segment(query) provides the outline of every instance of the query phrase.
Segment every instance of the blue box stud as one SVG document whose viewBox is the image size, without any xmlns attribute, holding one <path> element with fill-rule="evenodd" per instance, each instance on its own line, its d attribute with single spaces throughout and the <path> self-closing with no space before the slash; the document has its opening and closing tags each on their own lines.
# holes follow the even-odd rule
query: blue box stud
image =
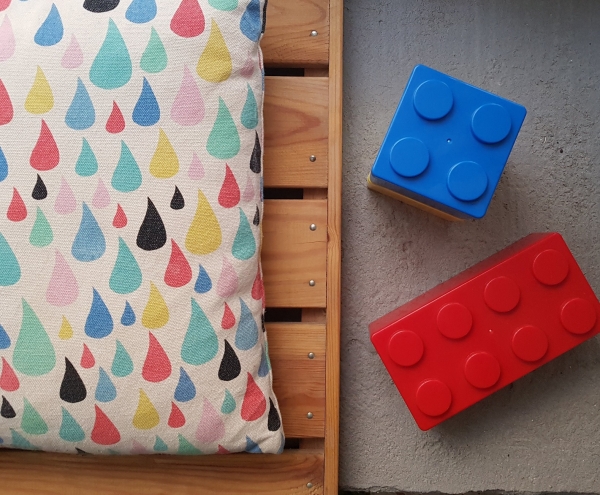
<svg viewBox="0 0 600 495">
<path fill-rule="evenodd" d="M 482 218 L 486 213 L 526 114 L 526 109 L 522 106 L 419 64 L 414 69 L 368 178 L 368 187 L 451 220 Z"/>
</svg>

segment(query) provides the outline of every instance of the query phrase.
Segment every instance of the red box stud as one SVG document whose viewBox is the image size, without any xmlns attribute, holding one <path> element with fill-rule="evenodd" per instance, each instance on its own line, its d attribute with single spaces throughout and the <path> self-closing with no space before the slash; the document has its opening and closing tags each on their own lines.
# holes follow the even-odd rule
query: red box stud
<svg viewBox="0 0 600 495">
<path fill-rule="evenodd" d="M 420 428 L 426 430 L 440 423 L 599 333 L 600 329 L 600 304 L 560 234 L 551 233 L 530 235 L 374 322 L 369 327 L 372 342 Z"/>
</svg>

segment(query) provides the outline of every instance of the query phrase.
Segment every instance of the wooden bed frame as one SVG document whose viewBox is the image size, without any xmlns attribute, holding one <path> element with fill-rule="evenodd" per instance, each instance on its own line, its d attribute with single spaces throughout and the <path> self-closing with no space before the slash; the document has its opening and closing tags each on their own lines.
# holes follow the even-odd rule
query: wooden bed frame
<svg viewBox="0 0 600 495">
<path fill-rule="evenodd" d="M 237 493 L 336 494 L 338 489 L 339 334 L 340 296 L 342 30 L 343 0 L 269 0 L 266 33 L 262 42 L 266 71 L 264 180 L 265 184 L 264 244 L 262 254 L 267 301 L 267 326 L 275 389 L 280 404 L 287 441 L 285 451 L 281 456 L 244 454 L 200 457 L 159 456 L 104 457 L 64 455 L 34 452 L 0 451 L 0 492 L 13 495 L 29 493 L 42 494 L 190 494 Z"/>
</svg>

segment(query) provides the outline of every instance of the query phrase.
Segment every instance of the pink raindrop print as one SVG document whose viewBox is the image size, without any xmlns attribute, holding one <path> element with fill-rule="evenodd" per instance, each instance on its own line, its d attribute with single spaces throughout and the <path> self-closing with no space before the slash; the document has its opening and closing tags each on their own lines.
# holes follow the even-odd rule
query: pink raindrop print
<svg viewBox="0 0 600 495">
<path fill-rule="evenodd" d="M 0 62 L 5 61 L 12 57 L 14 53 L 16 44 L 14 34 L 10 20 L 6 14 L 3 21 L 0 25 Z M 4 0 L 0 0 L 1 3 Z"/>
<path fill-rule="evenodd" d="M 262 391 L 258 386 L 249 372 L 248 375 L 247 386 L 242 405 L 241 412 L 241 416 L 243 420 L 248 422 L 257 420 L 266 412 L 266 400 Z"/>
<path fill-rule="evenodd" d="M 246 78 L 250 78 L 253 74 L 255 66 L 255 64 L 250 53 L 249 52 L 246 60 L 240 72 L 243 77 Z"/>
<path fill-rule="evenodd" d="M 171 412 L 168 421 L 168 426 L 172 428 L 179 428 L 185 425 L 186 422 L 185 417 L 181 411 L 176 404 L 172 402 Z"/>
<path fill-rule="evenodd" d="M 115 215 L 113 219 L 113 226 L 116 228 L 124 228 L 127 224 L 128 222 L 127 217 L 123 209 L 120 204 L 117 204 L 117 209 Z"/>
<path fill-rule="evenodd" d="M 23 220 L 27 217 L 27 209 L 25 204 L 21 196 L 16 188 L 13 188 L 13 195 L 7 211 L 7 217 L 10 221 L 15 222 L 19 222 Z"/>
<path fill-rule="evenodd" d="M 201 8 L 197 0 L 182 0 L 173 17 L 170 24 L 171 30 L 177 35 L 185 38 L 189 38 L 199 36 L 205 30 L 205 19 Z"/>
<path fill-rule="evenodd" d="M 225 208 L 231 208 L 236 206 L 240 200 L 240 190 L 236 180 L 229 166 L 226 163 L 226 171 L 224 180 L 219 193 L 218 200 L 220 205 Z"/>
<path fill-rule="evenodd" d="M 129 452 L 134 455 L 139 455 L 150 454 L 151 452 L 142 445 L 136 440 L 134 440 L 136 439 L 132 440 L 132 448 Z"/>
<path fill-rule="evenodd" d="M 203 409 L 201 418 L 196 433 L 197 440 L 202 443 L 209 444 L 217 441 L 221 439 L 225 436 L 225 427 L 223 421 L 220 416 L 208 400 L 205 397 L 203 404 Z"/>
<path fill-rule="evenodd" d="M 62 58 L 61 64 L 63 68 L 70 69 L 75 69 L 81 66 L 83 62 L 83 54 L 80 46 L 74 34 L 73 34 L 71 38 L 70 42 Z"/>
<path fill-rule="evenodd" d="M 250 171 L 248 171 L 247 174 L 247 180 L 246 185 L 244 191 L 242 195 L 242 200 L 245 202 L 249 202 L 253 201 L 255 195 L 254 188 L 253 184 L 254 180 Z"/>
<path fill-rule="evenodd" d="M 100 445 L 113 445 L 117 443 L 121 440 L 121 436 L 117 428 L 104 412 L 95 404 L 95 421 L 91 436 L 92 441 Z"/>
<path fill-rule="evenodd" d="M 92 203 L 95 208 L 102 209 L 106 207 L 110 204 L 110 196 L 108 190 L 100 178 L 93 197 Z"/>
<path fill-rule="evenodd" d="M 151 332 L 149 334 L 149 347 L 143 368 L 142 375 L 146 381 L 156 383 L 163 381 L 171 375 L 172 369 L 169 358 L 161 345 Z"/>
<path fill-rule="evenodd" d="M 55 201 L 54 210 L 59 214 L 64 215 L 69 214 L 75 211 L 77 207 L 77 204 L 75 196 L 72 190 L 64 178 L 62 178 L 61 185 L 57 197 Z"/>
<path fill-rule="evenodd" d="M 0 388 L 5 391 L 10 392 L 15 391 L 19 389 L 20 385 L 19 381 L 13 369 L 8 363 L 4 357 L 2 359 L 2 370 L 0 376 Z"/>
<path fill-rule="evenodd" d="M 53 271 L 46 292 L 46 301 L 53 306 L 58 307 L 62 307 L 67 306 L 75 302 L 79 294 L 79 290 L 78 283 L 73 272 L 62 254 L 57 250 L 55 253 L 55 262 Z"/>
<path fill-rule="evenodd" d="M 172 239 L 172 248 L 169 262 L 165 273 L 164 280 L 167 285 L 174 288 L 183 287 L 191 281 L 192 277 L 192 271 L 190 265 L 185 256 L 175 241 Z"/>
<path fill-rule="evenodd" d="M 232 296 L 237 290 L 238 286 L 238 277 L 233 267 L 229 261 L 224 257 L 223 260 L 222 270 L 219 279 L 217 283 L 217 292 L 219 296 L 225 299 Z"/>
<path fill-rule="evenodd" d="M 194 126 L 201 122 L 205 114 L 205 108 L 203 99 L 198 86 L 195 81 L 190 70 L 185 66 L 184 73 L 181 85 L 174 102 L 171 111 L 171 117 L 173 121 L 182 126 Z"/>
<path fill-rule="evenodd" d="M 188 177 L 193 180 L 199 180 L 203 178 L 205 173 L 202 164 L 199 159 L 196 153 L 194 152 L 188 171 Z"/>
<path fill-rule="evenodd" d="M 42 119 L 39 137 L 30 157 L 30 165 L 35 169 L 39 171 L 46 171 L 51 170 L 58 165 L 60 157 L 59 151 L 55 140 L 45 121 Z"/>
<path fill-rule="evenodd" d="M 224 311 L 222 319 L 221 325 L 224 330 L 228 330 L 234 327 L 236 322 L 235 316 L 227 303 L 225 303 L 224 306 Z"/>
<path fill-rule="evenodd" d="M 121 132 L 125 129 L 125 121 L 122 113 L 117 103 L 113 100 L 113 107 L 110 115 L 106 123 L 105 127 L 107 131 L 112 134 L 117 134 Z"/>
<path fill-rule="evenodd" d="M 81 367 L 85 369 L 89 369 L 95 366 L 95 359 L 92 353 L 86 344 L 83 344 L 83 349 L 82 356 L 80 362 Z"/>
<path fill-rule="evenodd" d="M 14 111 L 12 103 L 10 97 L 6 88 L 1 79 L 0 81 L 0 126 L 5 125 L 11 122 L 14 115 Z"/>
</svg>

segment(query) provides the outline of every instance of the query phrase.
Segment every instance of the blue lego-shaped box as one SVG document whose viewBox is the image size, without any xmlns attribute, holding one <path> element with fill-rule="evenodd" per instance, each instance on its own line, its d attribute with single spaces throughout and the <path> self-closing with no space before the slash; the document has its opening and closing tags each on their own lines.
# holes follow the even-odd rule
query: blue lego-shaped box
<svg viewBox="0 0 600 495">
<path fill-rule="evenodd" d="M 422 65 L 418 65 L 414 69 L 369 176 L 369 187 L 399 198 L 417 206 L 440 213 L 446 218 L 455 219 L 481 218 L 485 215 L 526 114 L 526 110 L 523 106 L 492 94 Z"/>
</svg>

